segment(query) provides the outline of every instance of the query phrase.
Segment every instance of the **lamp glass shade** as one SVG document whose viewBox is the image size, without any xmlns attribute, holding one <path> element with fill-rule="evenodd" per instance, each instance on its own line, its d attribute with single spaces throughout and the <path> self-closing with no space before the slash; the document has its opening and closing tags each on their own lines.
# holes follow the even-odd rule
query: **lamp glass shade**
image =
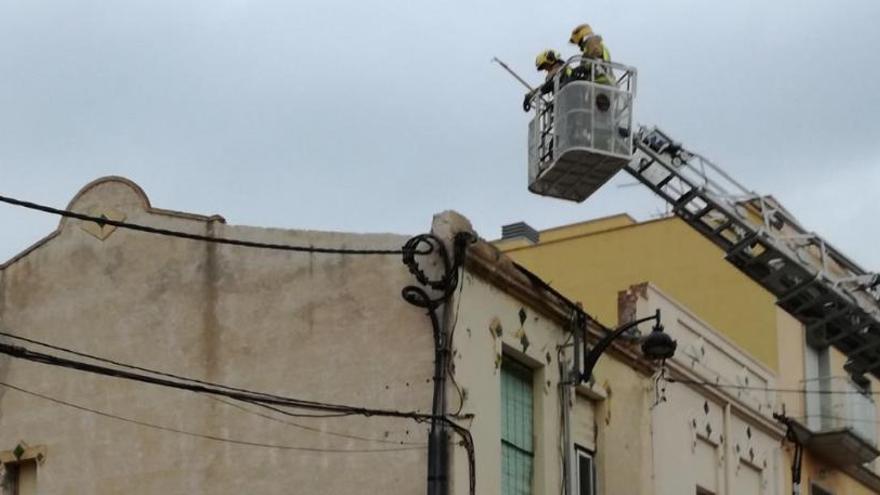
<svg viewBox="0 0 880 495">
<path fill-rule="evenodd" d="M 651 333 L 644 338 L 641 344 L 642 353 L 648 360 L 661 360 L 671 358 L 674 354 L 678 343 L 663 331 L 663 327 L 658 325 L 654 327 Z"/>
</svg>

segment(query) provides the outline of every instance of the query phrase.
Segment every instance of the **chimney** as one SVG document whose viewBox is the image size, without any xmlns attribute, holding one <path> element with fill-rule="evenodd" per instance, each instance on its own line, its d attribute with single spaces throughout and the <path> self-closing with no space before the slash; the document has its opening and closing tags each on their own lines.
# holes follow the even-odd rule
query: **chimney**
<svg viewBox="0 0 880 495">
<path fill-rule="evenodd" d="M 523 221 L 505 225 L 502 226 L 502 240 L 521 238 L 527 240 L 533 244 L 537 244 L 539 241 L 539 232 Z"/>
</svg>

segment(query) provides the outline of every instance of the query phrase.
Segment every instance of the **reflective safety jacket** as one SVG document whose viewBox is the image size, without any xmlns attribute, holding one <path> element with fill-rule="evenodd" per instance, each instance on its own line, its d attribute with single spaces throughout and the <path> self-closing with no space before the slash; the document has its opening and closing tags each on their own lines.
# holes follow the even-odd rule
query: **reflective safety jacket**
<svg viewBox="0 0 880 495">
<path fill-rule="evenodd" d="M 545 83 L 540 86 L 539 91 L 542 95 L 548 94 L 554 90 L 554 78 L 559 71 L 558 67 L 557 69 L 548 71 L 545 79 Z M 561 86 L 568 82 L 572 77 L 572 69 L 566 65 L 563 70 L 564 71 L 560 78 L 560 86 Z"/>
<path fill-rule="evenodd" d="M 601 36 L 595 36 L 586 42 L 582 54 L 585 59 L 592 59 L 601 60 L 607 63 L 611 61 L 610 53 L 602 41 Z M 595 82 L 607 85 L 614 85 L 614 77 L 610 69 L 596 64 L 595 69 Z M 586 70 L 586 77 L 589 78 L 590 71 L 592 64 L 585 60 L 581 64 Z"/>
<path fill-rule="evenodd" d="M 523 110 L 527 112 L 531 110 L 531 101 L 536 95 L 541 96 L 546 95 L 553 92 L 555 88 L 554 79 L 560 69 L 557 66 L 557 68 L 549 70 L 545 78 L 545 82 L 526 94 L 523 103 Z M 567 66 L 563 66 L 565 71 L 560 76 L 560 87 L 574 78 L 574 74 L 571 68 Z"/>
</svg>

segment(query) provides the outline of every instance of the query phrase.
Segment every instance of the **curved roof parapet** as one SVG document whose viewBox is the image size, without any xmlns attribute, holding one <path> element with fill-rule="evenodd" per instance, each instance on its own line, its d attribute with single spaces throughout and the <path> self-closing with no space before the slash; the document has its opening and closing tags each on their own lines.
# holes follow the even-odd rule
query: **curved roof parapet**
<svg viewBox="0 0 880 495">
<path fill-rule="evenodd" d="M 146 193 L 138 184 L 127 178 L 119 176 L 105 176 L 94 180 L 88 183 L 77 192 L 67 205 L 66 210 L 87 213 L 96 208 L 133 207 L 149 213 L 193 221 L 226 223 L 225 218 L 219 215 L 203 215 L 158 208 L 152 206 Z M 62 217 L 59 221 L 58 225 L 53 231 L 4 262 L 0 263 L 0 271 L 20 260 L 61 233 L 69 218 Z"/>
<path fill-rule="evenodd" d="M 126 186 L 140 203 L 142 209 L 150 213 L 202 221 L 213 221 L 222 223 L 226 223 L 225 218 L 220 215 L 204 215 L 159 208 L 153 207 L 145 191 L 135 182 L 125 177 L 112 175 L 98 178 L 88 183 L 77 192 L 68 204 L 67 210 L 76 210 L 76 205 L 89 196 L 93 190 L 109 185 L 116 184 Z"/>
</svg>

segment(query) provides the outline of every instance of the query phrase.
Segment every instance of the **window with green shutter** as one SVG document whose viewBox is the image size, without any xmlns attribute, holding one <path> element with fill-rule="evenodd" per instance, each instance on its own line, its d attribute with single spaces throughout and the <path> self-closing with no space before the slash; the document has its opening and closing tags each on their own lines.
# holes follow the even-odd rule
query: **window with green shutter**
<svg viewBox="0 0 880 495">
<path fill-rule="evenodd" d="M 502 495 L 531 495 L 534 450 L 533 441 L 533 403 L 532 370 L 511 360 L 504 360 L 501 369 L 501 438 L 502 460 Z"/>
</svg>

